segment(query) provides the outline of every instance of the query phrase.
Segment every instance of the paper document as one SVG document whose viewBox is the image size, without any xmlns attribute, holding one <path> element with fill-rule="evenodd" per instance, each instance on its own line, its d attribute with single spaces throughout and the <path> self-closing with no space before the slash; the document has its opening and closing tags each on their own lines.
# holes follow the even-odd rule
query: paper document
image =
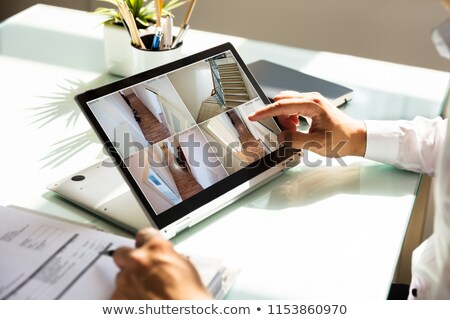
<svg viewBox="0 0 450 320">
<path fill-rule="evenodd" d="M 12 208 L 6 207 L 0 207 L 0 254 L 2 258 L 0 262 L 0 299 L 109 299 L 113 291 L 115 279 L 118 270 L 111 257 L 103 254 L 104 250 L 111 250 L 123 245 L 134 247 L 134 240 L 90 229 L 84 227 Z M 234 280 L 235 272 L 230 279 L 227 269 L 218 260 L 192 257 L 192 262 L 197 268 L 205 284 L 213 295 L 217 298 L 222 298 L 229 285 L 222 288 L 222 284 Z"/>
</svg>

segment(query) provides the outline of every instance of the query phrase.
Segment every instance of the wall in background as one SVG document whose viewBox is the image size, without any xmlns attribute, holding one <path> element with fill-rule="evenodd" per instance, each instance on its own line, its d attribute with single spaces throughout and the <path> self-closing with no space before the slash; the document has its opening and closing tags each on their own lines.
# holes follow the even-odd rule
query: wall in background
<svg viewBox="0 0 450 320">
<path fill-rule="evenodd" d="M 310 49 L 342 53 L 382 60 L 443 70 L 450 71 L 450 61 L 439 57 L 430 39 L 431 29 L 450 16 L 438 0 L 276 0 L 198 0 L 191 22 L 193 28 L 239 36 Z M 0 2 L 0 20 L 31 5 L 37 1 L 25 0 Z M 90 10 L 104 3 L 93 0 L 64 1 L 60 0 L 42 0 L 41 3 L 72 7 L 85 10 Z M 187 7 L 183 6 L 175 12 L 179 24 Z"/>
<path fill-rule="evenodd" d="M 191 22 L 193 28 L 235 35 L 305 48 L 349 54 L 406 64 L 445 70 L 450 70 L 450 62 L 438 56 L 430 39 L 431 29 L 450 16 L 438 0 L 286 0 L 225 0 L 199 0 Z"/>
<path fill-rule="evenodd" d="M 0 3 L 0 22 L 8 17 L 17 13 L 37 3 L 52 5 L 63 7 L 72 8 L 82 10 L 89 10 L 90 6 L 97 1 L 91 0 L 78 0 L 74 1 L 62 0 L 38 0 L 40 1 L 32 0 L 15 0 L 11 1 L 3 0 Z"/>
</svg>

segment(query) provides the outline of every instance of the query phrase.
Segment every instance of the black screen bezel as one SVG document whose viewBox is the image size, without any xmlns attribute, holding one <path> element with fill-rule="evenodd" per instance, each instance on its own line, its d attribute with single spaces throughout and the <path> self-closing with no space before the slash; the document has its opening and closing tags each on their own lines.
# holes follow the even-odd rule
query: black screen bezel
<svg viewBox="0 0 450 320">
<path fill-rule="evenodd" d="M 162 229 L 227 192 L 246 182 L 292 156 L 295 151 L 282 145 L 279 149 L 271 153 L 193 196 L 159 214 L 155 213 L 145 195 L 138 185 L 112 141 L 111 142 L 87 103 L 102 97 L 179 69 L 200 61 L 205 60 L 223 53 L 227 51 L 231 51 L 239 65 L 255 89 L 264 104 L 271 103 L 250 71 L 231 43 L 225 43 L 218 46 L 161 66 L 86 92 L 76 96 L 75 100 L 99 137 L 108 153 L 119 168 L 125 180 L 146 214 L 158 228 Z"/>
</svg>

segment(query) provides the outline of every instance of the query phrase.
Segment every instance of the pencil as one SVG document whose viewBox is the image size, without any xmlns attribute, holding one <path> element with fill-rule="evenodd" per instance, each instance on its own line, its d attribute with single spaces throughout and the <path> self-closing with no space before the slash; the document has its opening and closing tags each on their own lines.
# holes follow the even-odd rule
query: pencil
<svg viewBox="0 0 450 320">
<path fill-rule="evenodd" d="M 187 11 L 182 24 L 181 25 L 182 28 L 186 25 L 188 24 L 192 14 L 194 8 L 197 0 L 191 0 L 190 3 L 190 5 L 188 11 Z"/>
<path fill-rule="evenodd" d="M 183 22 L 180 27 L 179 34 L 178 32 L 177 36 L 173 42 L 171 48 L 175 48 L 183 39 L 186 33 L 189 28 L 189 21 L 196 3 L 196 0 L 191 0 L 189 8 L 185 15 Z"/>
<path fill-rule="evenodd" d="M 162 9 L 163 5 L 162 0 L 154 0 L 155 5 L 156 23 L 156 27 L 161 27 L 161 19 Z"/>
<path fill-rule="evenodd" d="M 133 15 L 125 1 L 121 0 L 118 0 L 117 2 L 119 10 L 120 16 L 121 14 L 122 19 L 126 25 L 129 32 L 131 36 L 133 44 L 139 48 L 145 49 L 146 48 L 139 35 L 139 32 Z"/>
</svg>

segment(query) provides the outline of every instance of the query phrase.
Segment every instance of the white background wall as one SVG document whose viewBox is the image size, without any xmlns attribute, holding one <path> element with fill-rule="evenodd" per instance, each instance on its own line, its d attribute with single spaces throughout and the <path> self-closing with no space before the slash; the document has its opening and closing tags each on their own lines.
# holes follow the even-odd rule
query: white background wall
<svg viewBox="0 0 450 320">
<path fill-rule="evenodd" d="M 152 162 L 160 165 L 152 165 L 152 168 L 169 188 L 176 193 L 176 194 L 180 199 L 181 202 L 181 197 L 178 189 L 174 179 L 168 165 L 161 165 L 165 163 L 163 160 L 164 158 L 163 152 L 159 145 L 156 144 L 152 146 L 152 154 L 153 158 Z"/>
<path fill-rule="evenodd" d="M 130 108 L 119 94 L 120 93 L 115 93 L 104 98 L 99 99 L 93 103 L 92 108 L 93 112 L 110 140 L 118 143 L 118 148 L 122 155 L 127 156 L 148 144 L 139 125 L 136 121 Z M 130 135 L 127 137 L 125 136 L 125 132 Z"/>
<path fill-rule="evenodd" d="M 438 0 L 275 0 L 199 0 L 191 20 L 192 28 L 224 33 L 311 49 L 343 53 L 406 64 L 450 71 L 450 62 L 438 56 L 430 40 L 431 29 L 449 16 Z M 37 2 L 30 0 L 4 1 L 0 2 L 0 20 Z M 79 9 L 92 10 L 103 3 L 93 0 L 66 1 L 60 0 L 42 0 L 38 2 L 64 6 L 71 6 Z M 187 5 L 176 12 L 176 23 L 180 23 Z"/>
<path fill-rule="evenodd" d="M 95 0 L 37 0 L 0 0 L 0 21 L 16 13 L 25 9 L 34 4 L 39 3 L 52 5 L 71 8 L 82 10 L 92 10 L 96 8 L 100 2 Z"/>
<path fill-rule="evenodd" d="M 148 159 L 141 154 L 148 151 L 145 149 L 138 154 L 135 154 L 129 158 L 129 166 L 131 173 L 140 187 L 142 191 L 145 195 L 151 204 L 154 210 L 158 213 L 160 213 L 168 209 L 174 205 L 167 199 L 157 192 L 148 184 L 143 181 L 146 179 L 145 172 L 145 167 L 141 165 L 143 159 Z"/>
<path fill-rule="evenodd" d="M 167 77 L 160 77 L 160 78 L 146 82 L 145 85 L 148 88 L 159 95 L 159 101 L 164 109 L 165 114 L 167 122 L 170 124 L 170 119 L 172 116 L 178 119 L 180 123 L 181 128 L 179 129 L 184 130 L 191 126 L 195 124 L 195 122 L 191 114 L 187 109 L 182 99 L 178 94 L 176 90 L 172 84 Z"/>
<path fill-rule="evenodd" d="M 138 124 L 134 118 L 134 116 L 130 108 L 122 98 L 118 92 L 101 99 L 98 99 L 93 108 L 93 112 L 100 123 L 105 132 L 112 141 L 114 141 L 115 128 L 122 123 L 126 122 L 138 132 L 142 132 Z M 141 134 L 140 140 L 136 140 L 139 142 L 145 142 L 145 137 L 142 141 L 143 135 Z"/>
<path fill-rule="evenodd" d="M 213 85 L 210 67 L 209 63 L 205 62 L 201 63 L 198 63 L 187 68 L 185 68 L 169 75 L 169 78 L 182 100 L 188 108 L 194 119 L 197 119 L 203 100 L 210 96 L 213 89 Z"/>
<path fill-rule="evenodd" d="M 343 53 L 438 69 L 450 70 L 450 62 L 438 56 L 430 39 L 431 29 L 450 16 L 438 0 L 275 0 L 199 0 L 192 17 L 192 28 L 224 33 L 311 49 Z M 185 12 L 177 13 L 178 22 Z"/>
<path fill-rule="evenodd" d="M 145 84 L 141 85 L 139 85 L 132 88 L 139 99 L 150 111 L 161 124 L 162 121 L 160 115 L 162 111 L 157 104 L 154 105 L 147 92 L 147 89 L 145 88 Z"/>
<path fill-rule="evenodd" d="M 184 132 L 179 135 L 180 145 L 188 163 L 192 174 L 198 183 L 205 189 L 224 178 L 228 176 L 226 171 L 217 160 L 217 162 L 212 159 L 205 159 L 205 149 L 208 142 L 199 129 L 196 127 Z M 210 161 L 210 165 L 205 165 L 205 160 Z M 191 141 L 199 142 L 201 145 L 193 144 Z"/>
</svg>

